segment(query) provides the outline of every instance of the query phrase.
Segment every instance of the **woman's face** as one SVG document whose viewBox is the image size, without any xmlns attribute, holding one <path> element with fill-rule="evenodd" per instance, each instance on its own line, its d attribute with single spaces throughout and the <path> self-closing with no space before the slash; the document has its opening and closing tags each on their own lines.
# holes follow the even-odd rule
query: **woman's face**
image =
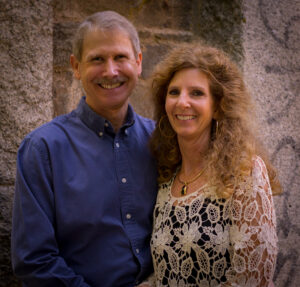
<svg viewBox="0 0 300 287">
<path fill-rule="evenodd" d="M 178 141 L 180 138 L 189 139 L 197 139 L 205 137 L 210 138 L 211 125 L 214 114 L 214 102 L 209 87 L 209 80 L 207 76 L 197 68 L 187 68 L 176 72 L 168 87 L 165 105 L 166 112 L 170 123 L 172 127 L 178 136 Z"/>
</svg>

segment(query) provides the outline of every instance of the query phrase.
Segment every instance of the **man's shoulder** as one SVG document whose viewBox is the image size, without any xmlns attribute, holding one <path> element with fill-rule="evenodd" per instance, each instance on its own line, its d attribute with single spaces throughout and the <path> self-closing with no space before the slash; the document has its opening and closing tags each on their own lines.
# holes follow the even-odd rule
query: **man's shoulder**
<svg viewBox="0 0 300 287">
<path fill-rule="evenodd" d="M 28 134 L 26 136 L 23 141 L 30 141 L 33 143 L 38 143 L 41 141 L 49 142 L 52 140 L 58 140 L 63 132 L 64 128 L 66 128 L 68 125 L 72 117 L 72 113 L 68 114 L 66 114 L 55 117 L 55 118 L 48 122 L 43 124 L 32 131 Z"/>
<path fill-rule="evenodd" d="M 136 119 L 139 124 L 140 125 L 146 129 L 147 130 L 151 132 L 154 130 L 155 126 L 155 121 L 149 118 L 143 117 L 142 115 L 136 114 Z"/>
</svg>

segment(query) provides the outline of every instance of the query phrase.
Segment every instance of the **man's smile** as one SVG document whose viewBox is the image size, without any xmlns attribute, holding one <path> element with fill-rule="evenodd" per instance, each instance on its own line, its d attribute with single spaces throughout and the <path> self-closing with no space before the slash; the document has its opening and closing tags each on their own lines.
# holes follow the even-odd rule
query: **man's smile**
<svg viewBox="0 0 300 287">
<path fill-rule="evenodd" d="M 112 84 L 108 84 L 102 83 L 104 84 L 98 83 L 98 87 L 99 86 L 104 89 L 112 89 L 120 87 L 122 85 L 123 85 L 124 82 L 120 82 Z"/>
</svg>

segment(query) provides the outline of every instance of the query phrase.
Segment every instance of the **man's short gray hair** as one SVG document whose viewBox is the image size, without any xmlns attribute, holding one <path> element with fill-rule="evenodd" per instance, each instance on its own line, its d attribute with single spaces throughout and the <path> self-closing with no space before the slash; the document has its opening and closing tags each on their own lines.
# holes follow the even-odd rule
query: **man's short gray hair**
<svg viewBox="0 0 300 287">
<path fill-rule="evenodd" d="M 109 30 L 118 29 L 123 31 L 128 34 L 128 36 L 132 44 L 134 52 L 136 58 L 141 51 L 138 33 L 132 23 L 124 17 L 117 13 L 113 11 L 104 11 L 102 12 L 98 12 L 89 16 L 81 23 L 76 32 L 73 41 L 73 53 L 77 59 L 77 60 L 81 61 L 82 55 L 84 36 L 85 38 L 86 33 L 93 29 Z"/>
</svg>

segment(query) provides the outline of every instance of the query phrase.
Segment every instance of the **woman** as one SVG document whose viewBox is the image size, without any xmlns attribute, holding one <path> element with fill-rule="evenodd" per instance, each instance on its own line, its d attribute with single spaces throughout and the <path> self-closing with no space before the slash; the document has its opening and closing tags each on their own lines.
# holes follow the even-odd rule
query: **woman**
<svg viewBox="0 0 300 287">
<path fill-rule="evenodd" d="M 224 53 L 214 48 L 190 44 L 176 49 L 157 67 L 152 80 L 152 92 L 155 103 L 155 117 L 158 122 L 151 141 L 151 148 L 157 159 L 159 175 L 160 188 L 154 212 L 154 221 L 151 245 L 155 273 L 155 286 L 271 286 L 277 253 L 276 221 L 272 194 L 280 194 L 281 188 L 274 170 L 251 131 L 253 121 L 249 113 L 253 108 L 240 72 Z"/>
</svg>

